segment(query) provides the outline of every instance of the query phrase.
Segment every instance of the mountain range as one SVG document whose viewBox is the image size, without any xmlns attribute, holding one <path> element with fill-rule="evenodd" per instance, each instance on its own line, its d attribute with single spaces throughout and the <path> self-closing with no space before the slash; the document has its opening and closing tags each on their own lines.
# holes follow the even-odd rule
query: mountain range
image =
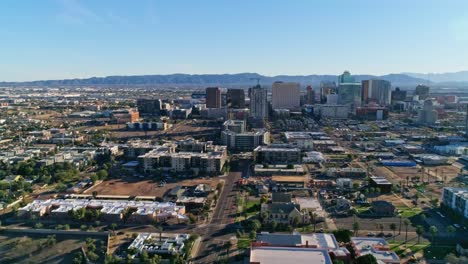
<svg viewBox="0 0 468 264">
<path fill-rule="evenodd" d="M 256 84 L 258 80 L 261 85 L 270 86 L 274 81 L 298 82 L 304 85 L 309 85 L 318 86 L 323 81 L 337 81 L 338 75 L 288 75 L 266 76 L 255 73 L 239 73 L 237 74 L 179 74 L 157 75 L 119 76 L 96 77 L 81 79 L 48 80 L 24 82 L 0 82 L 0 86 L 47 86 L 51 87 L 62 86 L 143 86 L 166 87 L 188 86 L 197 87 L 215 86 L 234 87 L 247 87 Z M 441 82 L 468 82 L 468 71 L 463 72 L 439 74 L 431 74 L 428 82 L 428 75 L 413 73 L 391 74 L 379 76 L 369 75 L 354 75 L 356 81 L 360 82 L 361 80 L 377 78 L 391 81 L 393 86 L 399 86 L 403 88 L 410 88 L 423 83 L 432 85 Z"/>
</svg>

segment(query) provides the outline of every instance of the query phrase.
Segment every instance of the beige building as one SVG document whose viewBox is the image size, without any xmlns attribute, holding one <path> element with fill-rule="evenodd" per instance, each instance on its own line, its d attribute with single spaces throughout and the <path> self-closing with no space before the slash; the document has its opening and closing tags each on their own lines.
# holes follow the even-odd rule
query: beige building
<svg viewBox="0 0 468 264">
<path fill-rule="evenodd" d="M 272 109 L 296 109 L 300 107 L 300 84 L 293 82 L 274 82 L 272 86 Z"/>
</svg>

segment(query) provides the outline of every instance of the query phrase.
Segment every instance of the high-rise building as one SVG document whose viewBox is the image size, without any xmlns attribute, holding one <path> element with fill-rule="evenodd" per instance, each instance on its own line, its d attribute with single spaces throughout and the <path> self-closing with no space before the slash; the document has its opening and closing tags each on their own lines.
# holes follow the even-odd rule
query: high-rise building
<svg viewBox="0 0 468 264">
<path fill-rule="evenodd" d="M 274 82 L 272 86 L 272 109 L 296 109 L 300 107 L 300 84 L 293 82 Z"/>
<path fill-rule="evenodd" d="M 267 90 L 263 88 L 259 85 L 258 85 L 249 89 L 250 102 L 250 116 L 255 119 L 259 120 L 263 120 L 268 118 L 268 107 L 267 94 Z"/>
<path fill-rule="evenodd" d="M 407 92 L 402 90 L 398 87 L 393 91 L 391 93 L 391 100 L 392 104 L 399 101 L 403 101 L 405 100 L 407 96 Z"/>
<path fill-rule="evenodd" d="M 206 88 L 206 107 L 209 108 L 221 108 L 222 105 L 221 90 L 219 87 L 210 87 Z"/>
<path fill-rule="evenodd" d="M 315 93 L 312 87 L 312 86 L 308 85 L 310 86 L 307 86 L 306 91 L 306 104 L 314 104 L 315 102 Z"/>
<path fill-rule="evenodd" d="M 235 108 L 239 109 L 241 108 L 245 108 L 245 93 L 243 89 L 228 89 L 227 92 L 227 106 L 230 108 Z"/>
<path fill-rule="evenodd" d="M 328 81 L 324 81 L 320 83 L 320 99 L 321 103 L 327 103 L 327 96 L 331 94 L 336 94 L 337 92 L 336 83 L 334 82 Z"/>
<path fill-rule="evenodd" d="M 338 76 L 338 82 L 339 84 L 344 83 L 355 83 L 355 78 L 351 75 L 349 71 L 344 71 L 344 73 L 343 74 Z"/>
<path fill-rule="evenodd" d="M 145 115 L 159 115 L 162 107 L 162 103 L 160 99 L 137 99 L 137 107 L 140 114 Z"/>
<path fill-rule="evenodd" d="M 338 77 L 339 86 L 338 89 L 339 100 L 339 104 L 346 105 L 350 106 L 350 110 L 353 112 L 355 111 L 356 107 L 360 106 L 361 102 L 362 92 L 362 88 L 361 83 L 357 83 L 354 78 L 350 74 L 347 70 L 343 74 Z"/>
<path fill-rule="evenodd" d="M 438 119 L 438 113 L 435 109 L 434 111 L 433 101 L 429 99 L 424 101 L 423 109 L 419 110 L 418 115 L 418 123 L 426 125 L 431 125 L 435 124 Z"/>
<path fill-rule="evenodd" d="M 415 95 L 417 95 L 419 96 L 419 100 L 426 100 L 424 99 L 428 98 L 430 91 L 430 87 L 425 85 L 418 85 L 415 90 Z"/>
<path fill-rule="evenodd" d="M 386 106 L 390 104 L 391 88 L 391 82 L 384 80 L 363 80 L 362 83 L 362 102 L 365 103 L 375 102 L 376 103 L 383 106 Z"/>
</svg>

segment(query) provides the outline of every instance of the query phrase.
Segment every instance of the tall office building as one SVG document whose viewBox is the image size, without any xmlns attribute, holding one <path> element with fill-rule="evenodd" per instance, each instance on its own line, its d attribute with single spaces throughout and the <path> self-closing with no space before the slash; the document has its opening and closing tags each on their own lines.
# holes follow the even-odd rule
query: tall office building
<svg viewBox="0 0 468 264">
<path fill-rule="evenodd" d="M 230 108 L 235 108 L 239 109 L 241 108 L 245 108 L 245 93 L 243 89 L 228 89 L 227 92 L 227 106 Z"/>
<path fill-rule="evenodd" d="M 219 87 L 208 87 L 210 88 L 206 88 L 206 107 L 209 108 L 221 108 L 222 105 L 221 90 Z"/>
<path fill-rule="evenodd" d="M 339 104 L 350 105 L 350 110 L 354 112 L 356 107 L 360 106 L 362 94 L 362 87 L 361 83 L 355 81 L 354 76 L 353 78 L 347 70 L 341 75 L 339 76 L 338 80 L 339 84 L 338 85 Z"/>
<path fill-rule="evenodd" d="M 355 78 L 351 75 L 349 71 L 344 71 L 344 73 L 343 74 L 338 76 L 338 82 L 339 84 L 344 83 L 355 83 Z"/>
<path fill-rule="evenodd" d="M 391 82 L 384 80 L 363 80 L 362 83 L 362 102 L 366 104 L 372 102 L 374 102 L 380 105 L 385 106 L 389 105 L 391 101 Z"/>
<path fill-rule="evenodd" d="M 322 81 L 320 84 L 320 101 L 323 105 L 323 103 L 327 103 L 327 96 L 331 94 L 336 94 L 337 92 L 336 82 L 326 81 Z"/>
<path fill-rule="evenodd" d="M 263 88 L 259 85 L 257 85 L 249 89 L 250 103 L 250 116 L 255 119 L 261 120 L 269 118 L 268 117 L 268 107 L 267 94 L 267 90 Z"/>
<path fill-rule="evenodd" d="M 397 86 L 395 90 L 391 92 L 391 101 L 392 103 L 400 101 L 404 101 L 406 99 L 407 95 L 407 91 L 404 91 L 402 90 L 398 87 Z"/>
<path fill-rule="evenodd" d="M 315 93 L 312 87 L 312 86 L 308 85 L 310 86 L 307 86 L 306 91 L 306 104 L 314 104 L 315 102 Z"/>
<path fill-rule="evenodd" d="M 419 96 L 419 100 L 426 100 L 424 99 L 428 98 L 430 91 L 430 87 L 425 85 L 418 85 L 415 90 L 415 95 L 417 95 Z"/>
<path fill-rule="evenodd" d="M 296 109 L 300 107 L 300 84 L 293 82 L 274 82 L 272 86 L 272 109 Z"/>
<path fill-rule="evenodd" d="M 162 103 L 160 99 L 137 99 L 137 106 L 138 110 L 141 115 L 159 115 L 162 107 Z"/>
</svg>

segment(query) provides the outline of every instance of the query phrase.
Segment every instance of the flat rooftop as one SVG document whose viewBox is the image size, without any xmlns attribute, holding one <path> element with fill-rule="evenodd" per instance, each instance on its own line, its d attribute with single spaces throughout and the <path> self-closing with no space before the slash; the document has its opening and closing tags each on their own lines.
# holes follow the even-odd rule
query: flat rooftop
<svg viewBox="0 0 468 264">
<path fill-rule="evenodd" d="M 299 264 L 304 263 L 329 264 L 333 264 L 327 250 L 325 249 L 303 248 L 274 247 L 257 247 L 251 249 L 250 259 L 250 263 L 271 264 L 279 264 L 290 263 Z"/>
</svg>

